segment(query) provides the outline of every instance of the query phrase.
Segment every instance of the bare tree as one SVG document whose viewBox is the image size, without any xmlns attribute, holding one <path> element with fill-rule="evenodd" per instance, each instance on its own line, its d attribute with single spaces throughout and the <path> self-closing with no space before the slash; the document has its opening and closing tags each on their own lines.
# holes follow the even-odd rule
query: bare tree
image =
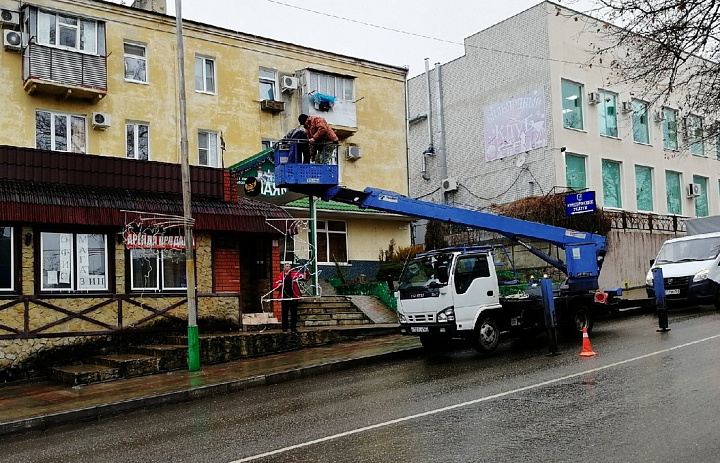
<svg viewBox="0 0 720 463">
<path fill-rule="evenodd" d="M 720 125 L 714 120 L 720 117 L 720 4 L 714 0 L 592 0 L 597 7 L 591 14 L 606 23 L 587 20 L 588 26 L 602 38 L 593 46 L 593 64 L 611 68 L 611 75 L 607 78 L 614 84 L 628 84 L 643 93 L 642 98 L 652 103 L 671 104 L 679 109 L 684 116 L 695 114 L 708 118 L 708 123 L 703 128 L 703 137 L 715 139 L 720 133 Z"/>
</svg>

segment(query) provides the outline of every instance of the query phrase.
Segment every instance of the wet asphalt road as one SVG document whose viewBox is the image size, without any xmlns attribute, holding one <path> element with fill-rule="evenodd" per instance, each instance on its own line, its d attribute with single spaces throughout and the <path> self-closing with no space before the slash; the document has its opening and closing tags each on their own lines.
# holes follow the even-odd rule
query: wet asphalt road
<svg viewBox="0 0 720 463">
<path fill-rule="evenodd" d="M 468 349 L 360 368 L 184 404 L 128 414 L 103 421 L 3 438 L 0 442 L 1 460 L 11 462 L 273 462 L 635 462 L 716 462 L 720 457 L 720 313 L 709 307 L 670 311 L 670 333 L 656 333 L 657 319 L 651 314 L 598 322 L 590 338 L 598 357 L 578 358 L 581 342 L 561 342 L 559 356 L 548 357 L 544 336 L 522 342 L 504 343 L 493 357 L 483 357 Z"/>
</svg>

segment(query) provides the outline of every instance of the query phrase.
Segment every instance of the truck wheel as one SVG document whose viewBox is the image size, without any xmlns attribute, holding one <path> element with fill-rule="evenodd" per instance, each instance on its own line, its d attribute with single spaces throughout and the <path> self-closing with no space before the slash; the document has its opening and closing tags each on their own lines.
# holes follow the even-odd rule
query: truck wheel
<svg viewBox="0 0 720 463">
<path fill-rule="evenodd" d="M 446 337 L 434 335 L 420 335 L 420 341 L 425 351 L 430 352 L 439 352 L 445 350 L 448 346 L 450 340 Z"/>
<path fill-rule="evenodd" d="M 488 316 L 480 319 L 475 328 L 475 339 L 474 346 L 477 351 L 481 353 L 492 353 L 497 347 L 500 340 L 500 332 L 495 320 L 492 316 Z"/>
<path fill-rule="evenodd" d="M 717 291 L 714 299 L 713 304 L 716 310 L 720 310 L 720 286 Z"/>
<path fill-rule="evenodd" d="M 558 330 L 562 336 L 568 339 L 578 339 L 582 338 L 583 332 L 583 328 L 587 329 L 588 334 L 592 333 L 593 325 L 593 320 L 590 310 L 584 306 L 579 306 L 578 308 L 571 312 L 569 317 L 561 321 L 558 325 Z"/>
</svg>

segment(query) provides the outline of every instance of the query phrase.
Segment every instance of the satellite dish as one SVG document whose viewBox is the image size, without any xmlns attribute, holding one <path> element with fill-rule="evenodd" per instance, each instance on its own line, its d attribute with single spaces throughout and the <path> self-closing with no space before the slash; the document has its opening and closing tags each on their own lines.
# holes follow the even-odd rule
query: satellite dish
<svg viewBox="0 0 720 463">
<path fill-rule="evenodd" d="M 522 167 L 524 164 L 526 160 L 526 158 L 525 154 L 520 154 L 516 159 L 515 165 L 517 166 L 515 167 Z"/>
</svg>

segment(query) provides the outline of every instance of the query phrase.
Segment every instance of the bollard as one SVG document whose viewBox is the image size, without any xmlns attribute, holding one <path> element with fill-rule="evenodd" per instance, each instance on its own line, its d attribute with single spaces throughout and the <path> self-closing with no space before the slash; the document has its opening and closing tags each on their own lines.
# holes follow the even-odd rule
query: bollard
<svg viewBox="0 0 720 463">
<path fill-rule="evenodd" d="M 557 337 L 556 328 L 555 310 L 553 293 L 552 280 L 548 278 L 543 278 L 541 281 L 541 288 L 545 319 L 545 325 L 547 329 L 548 337 L 548 341 L 549 355 L 558 355 Z"/>
<path fill-rule="evenodd" d="M 658 317 L 659 328 L 656 332 L 666 332 L 671 330 L 668 327 L 668 322 L 667 309 L 665 297 L 665 292 L 662 268 L 652 268 L 653 280 L 653 285 L 655 294 L 656 306 Z"/>
</svg>

